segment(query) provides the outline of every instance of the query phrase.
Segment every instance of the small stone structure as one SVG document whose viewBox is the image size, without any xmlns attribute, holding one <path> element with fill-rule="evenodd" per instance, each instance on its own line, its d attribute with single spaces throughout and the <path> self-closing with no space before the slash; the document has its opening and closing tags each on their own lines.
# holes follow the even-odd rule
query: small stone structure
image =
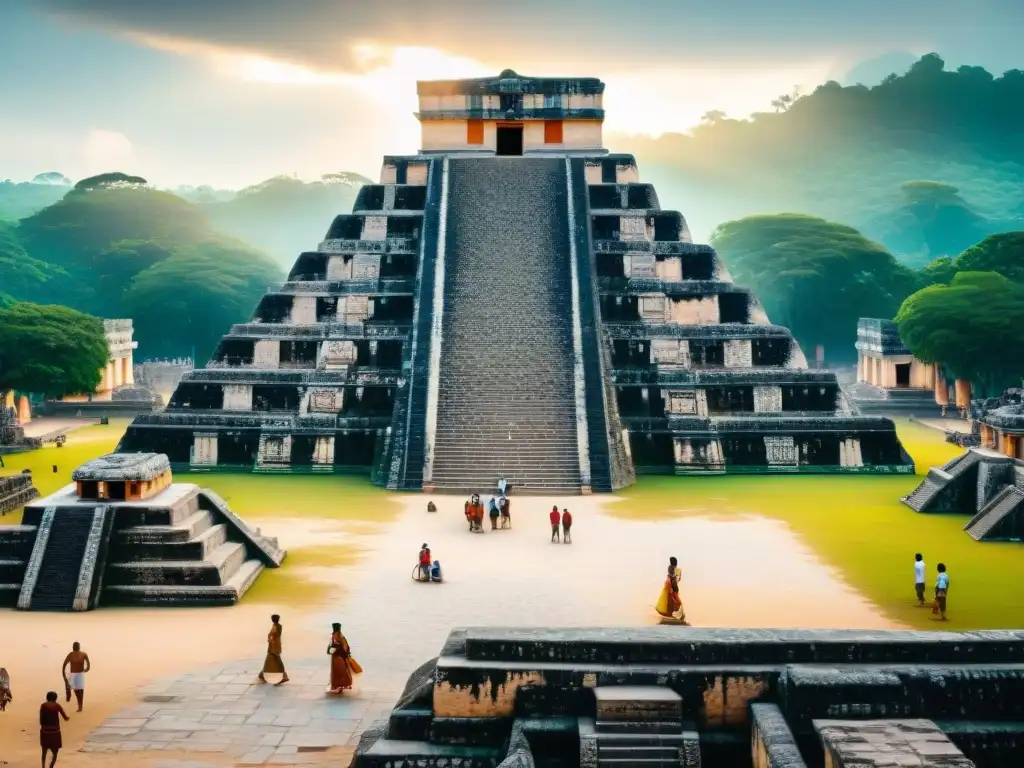
<svg viewBox="0 0 1024 768">
<path fill-rule="evenodd" d="M 117 450 L 166 453 L 175 467 L 301 472 L 365 472 L 387 489 L 482 491 L 504 475 L 517 492 L 570 493 L 607 492 L 632 484 L 637 473 L 913 473 L 913 466 L 888 418 L 859 414 L 849 405 L 833 372 L 811 369 L 789 329 L 771 323 L 757 297 L 734 281 L 715 249 L 694 242 L 683 214 L 662 208 L 653 185 L 640 182 L 636 160 L 603 148 L 604 83 L 594 78 L 524 77 L 508 69 L 492 78 L 417 83 L 422 144 L 418 154 L 384 157 L 379 184 L 364 185 L 350 214 L 337 215 L 317 249 L 299 255 L 285 283 L 265 293 L 250 320 L 229 329 L 205 369 L 185 373 L 163 412 L 137 416 Z M 483 361 L 501 359 L 500 375 L 480 375 Z"/>
<path fill-rule="evenodd" d="M 414 672 L 389 718 L 365 732 L 352 763 L 352 768 L 506 768 L 531 766 L 729 768 L 858 768 L 900 766 L 936 768 L 1002 768 L 1024 764 L 1024 631 L 952 632 L 658 628 L 639 629 L 469 629 L 452 631 L 439 656 Z M 897 756 L 910 753 L 888 763 L 874 758 L 885 753 Z M 850 751 L 860 751 L 863 763 L 850 758 Z"/>
<path fill-rule="evenodd" d="M 4 514 L 17 509 L 39 496 L 39 492 L 33 485 L 32 475 L 26 472 L 21 474 L 4 476 L 0 476 L 0 514 Z"/>
<path fill-rule="evenodd" d="M 153 605 L 218 605 L 235 603 L 266 567 L 278 567 L 286 554 L 274 540 L 249 529 L 216 494 L 191 484 L 173 483 L 168 458 L 159 454 L 113 454 L 90 461 L 73 471 L 74 484 L 25 507 L 22 525 L 0 527 L 0 605 L 14 605 L 23 610 L 84 611 L 106 604 Z"/>
<path fill-rule="evenodd" d="M 1011 458 L 1024 459 L 1024 406 L 1022 390 L 1009 390 L 1000 397 L 972 402 L 972 413 L 973 423 L 981 445 L 997 451 Z"/>
<path fill-rule="evenodd" d="M 871 396 L 858 398 L 854 401 L 863 412 L 885 412 L 924 417 L 945 415 L 950 404 L 950 386 L 943 376 L 940 366 L 918 360 L 901 339 L 897 325 L 889 320 L 874 318 L 861 318 L 858 322 L 856 347 L 858 351 L 857 384 L 870 388 Z M 970 404 L 970 382 L 958 381 L 954 387 L 954 403 L 964 409 Z"/>
<path fill-rule="evenodd" d="M 79 402 L 97 400 L 109 400 L 112 394 L 117 388 L 134 382 L 134 369 L 133 356 L 138 344 L 133 339 L 133 323 L 131 319 L 103 319 L 103 325 L 110 359 L 102 371 L 101 381 L 95 392 L 68 396 L 61 398 L 61 402 Z"/>
<path fill-rule="evenodd" d="M 917 512 L 962 514 L 971 516 L 964 530 L 976 540 L 997 541 L 1024 541 L 1024 460 L 1015 459 L 987 448 L 971 448 L 960 456 L 956 457 L 940 468 L 932 467 L 920 485 L 902 501 Z"/>
<path fill-rule="evenodd" d="M 829 768 L 896 768 L 900 766 L 915 766 L 919 768 L 975 768 L 975 763 L 967 758 L 935 723 L 925 720 L 840 721 L 833 720 L 818 720 L 813 723 L 821 737 L 825 754 L 825 765 Z"/>
</svg>

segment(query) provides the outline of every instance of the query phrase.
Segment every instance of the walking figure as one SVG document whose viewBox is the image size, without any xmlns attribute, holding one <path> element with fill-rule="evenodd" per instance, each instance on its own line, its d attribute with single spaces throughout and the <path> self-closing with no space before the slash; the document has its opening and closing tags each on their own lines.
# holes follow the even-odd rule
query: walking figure
<svg viewBox="0 0 1024 768">
<path fill-rule="evenodd" d="M 560 515 L 556 504 L 549 514 L 549 518 L 551 526 L 551 541 L 555 542 L 559 541 L 560 529 Z"/>
</svg>

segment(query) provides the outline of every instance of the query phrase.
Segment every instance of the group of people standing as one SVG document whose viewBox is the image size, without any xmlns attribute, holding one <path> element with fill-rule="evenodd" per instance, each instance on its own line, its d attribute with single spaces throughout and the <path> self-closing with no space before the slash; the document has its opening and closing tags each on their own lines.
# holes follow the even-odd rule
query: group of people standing
<svg viewBox="0 0 1024 768">
<path fill-rule="evenodd" d="M 489 500 L 487 513 L 490 521 L 491 530 L 511 528 L 510 502 L 506 495 L 501 495 L 499 499 L 493 496 Z M 469 525 L 469 532 L 483 533 L 484 506 L 478 494 L 473 494 L 471 498 L 465 502 L 464 507 L 465 516 Z"/>
<path fill-rule="evenodd" d="M 551 542 L 559 542 L 559 530 L 560 524 L 562 531 L 562 542 L 567 544 L 571 542 L 571 536 L 572 516 L 568 509 L 564 508 L 560 515 L 557 505 L 553 505 L 551 512 L 549 514 L 549 519 L 551 526 Z"/>
<path fill-rule="evenodd" d="M 937 573 L 932 604 L 932 613 L 941 621 L 946 621 L 947 597 L 950 582 L 950 578 L 945 564 L 940 562 L 936 569 Z M 919 607 L 925 606 L 926 577 L 926 565 L 922 555 L 918 552 L 915 556 L 914 570 L 915 576 L 915 590 Z"/>
</svg>

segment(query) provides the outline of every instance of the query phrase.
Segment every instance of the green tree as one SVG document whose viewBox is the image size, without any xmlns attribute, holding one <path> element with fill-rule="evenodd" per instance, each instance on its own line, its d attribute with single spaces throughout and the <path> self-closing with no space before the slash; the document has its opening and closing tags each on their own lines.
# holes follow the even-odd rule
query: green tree
<svg viewBox="0 0 1024 768">
<path fill-rule="evenodd" d="M 1024 287 L 995 272 L 961 272 L 953 277 L 950 285 L 931 285 L 905 299 L 896 316 L 901 337 L 917 358 L 927 362 L 941 364 L 955 376 L 972 381 L 975 391 L 982 396 L 994 396 L 1005 388 L 1019 383 L 1024 370 Z"/>
<path fill-rule="evenodd" d="M 42 261 L 31 258 L 18 241 L 16 228 L 0 221 L 0 287 L 11 296 L 27 299 L 32 297 L 43 285 L 66 275 L 61 269 Z"/>
<path fill-rule="evenodd" d="M 963 272 L 996 272 L 1015 282 L 1024 283 L 1024 231 L 1013 231 L 989 236 L 967 249 L 957 257 L 953 263 L 955 270 Z"/>
<path fill-rule="evenodd" d="M 268 287 L 284 278 L 281 269 L 266 256 L 243 243 L 221 240 L 177 248 L 169 257 L 141 272 L 134 278 L 125 297 L 125 307 L 132 318 L 140 348 L 151 356 L 173 356 L 193 353 L 199 363 L 210 358 L 221 337 L 233 324 L 246 320 Z"/>
<path fill-rule="evenodd" d="M 51 397 L 93 392 L 101 381 L 101 370 L 107 365 L 109 354 L 102 321 L 63 306 L 50 306 L 19 302 L 0 310 L 0 403 L 10 391 L 39 393 Z"/>
<path fill-rule="evenodd" d="M 110 172 L 86 178 L 75 184 L 74 189 L 80 191 L 101 188 L 118 188 L 144 186 L 149 182 L 143 177 L 129 175 L 119 172 Z"/>
<path fill-rule="evenodd" d="M 830 361 L 853 360 L 857 320 L 861 317 L 891 318 L 903 299 L 918 287 L 916 275 L 896 262 L 893 256 L 880 245 L 867 239 L 855 229 L 819 218 L 798 214 L 752 216 L 720 225 L 712 235 L 711 242 L 727 264 L 737 284 L 751 289 L 760 299 L 772 322 L 788 326 L 802 346 L 808 350 L 819 344 L 823 345 Z"/>
</svg>

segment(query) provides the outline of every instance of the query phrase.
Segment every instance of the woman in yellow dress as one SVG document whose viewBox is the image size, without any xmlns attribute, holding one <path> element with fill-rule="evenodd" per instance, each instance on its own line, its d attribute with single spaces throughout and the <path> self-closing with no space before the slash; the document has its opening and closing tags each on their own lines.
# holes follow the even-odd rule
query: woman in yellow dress
<svg viewBox="0 0 1024 768">
<path fill-rule="evenodd" d="M 655 607 L 656 612 L 662 617 L 667 618 L 684 620 L 685 618 L 679 593 L 679 583 L 681 579 L 681 570 L 675 557 L 671 556 L 664 585 Z"/>
<path fill-rule="evenodd" d="M 339 694 L 353 686 L 353 675 L 361 673 L 363 668 L 352 658 L 349 644 L 341 631 L 341 623 L 332 623 L 333 630 L 327 652 L 331 657 L 330 691 L 335 694 Z"/>
</svg>

